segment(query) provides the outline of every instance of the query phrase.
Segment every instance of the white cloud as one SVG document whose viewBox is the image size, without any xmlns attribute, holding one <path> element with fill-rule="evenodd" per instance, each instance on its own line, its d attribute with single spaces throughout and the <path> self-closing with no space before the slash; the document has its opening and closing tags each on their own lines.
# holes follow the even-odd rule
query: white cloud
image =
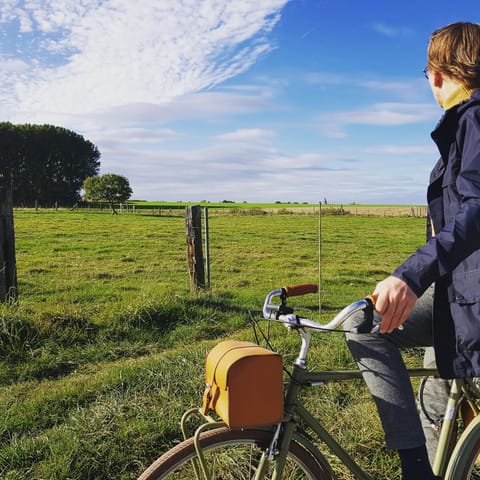
<svg viewBox="0 0 480 480">
<path fill-rule="evenodd" d="M 417 80 L 409 81 L 405 80 L 399 81 L 391 81 L 367 80 L 358 82 L 358 86 L 368 89 L 377 93 L 382 92 L 392 96 L 406 100 L 418 99 L 423 97 L 426 92 L 430 95 L 428 84 L 423 77 Z"/>
<path fill-rule="evenodd" d="M 348 127 L 357 125 L 381 127 L 391 127 L 420 124 L 426 122 L 434 122 L 438 120 L 439 114 L 439 108 L 432 104 L 414 103 L 387 102 L 389 103 L 378 103 L 354 110 L 344 111 L 333 111 L 324 113 L 316 117 L 315 124 L 316 130 L 323 136 L 327 138 L 338 139 L 349 137 Z"/>
<path fill-rule="evenodd" d="M 380 34 L 384 36 L 391 37 L 406 36 L 410 36 L 414 33 L 412 29 L 408 27 L 396 25 L 396 26 L 391 25 L 380 22 L 376 22 L 372 24 L 373 30 Z"/>
<path fill-rule="evenodd" d="M 276 134 L 272 131 L 258 128 L 252 128 L 250 129 L 238 129 L 234 131 L 215 136 L 215 139 L 222 141 L 233 142 L 243 142 L 260 141 L 272 138 Z"/>
<path fill-rule="evenodd" d="M 317 124 L 316 130 L 324 137 L 332 139 L 342 139 L 348 137 L 348 135 L 344 128 L 344 125 L 339 123 L 331 122 L 328 119 L 324 120 L 323 119 Z"/>
<path fill-rule="evenodd" d="M 391 98 L 395 98 L 407 101 L 414 101 L 425 97 L 425 93 L 430 97 L 432 97 L 427 83 L 423 77 L 418 79 L 410 80 L 404 78 L 398 81 L 381 79 L 376 78 L 371 75 L 355 75 L 355 79 L 347 76 L 334 73 L 324 72 L 310 72 L 304 75 L 303 79 L 305 83 L 325 88 L 339 86 L 345 86 L 345 89 L 351 90 L 356 88 L 369 90 L 373 95 L 386 94 Z"/>
<path fill-rule="evenodd" d="M 358 152 L 358 157 L 345 153 L 306 153 L 288 154 L 275 147 L 274 137 L 269 145 L 267 140 L 260 142 L 230 142 L 216 138 L 206 146 L 195 148 L 187 146 L 181 149 L 172 149 L 152 143 L 139 150 L 132 145 L 113 143 L 107 159 L 102 162 L 102 173 L 110 171 L 126 175 L 134 189 L 134 198 L 157 200 L 212 200 L 261 201 L 290 200 L 316 202 L 326 197 L 331 203 L 365 202 L 370 203 L 384 203 L 387 197 L 391 203 L 403 203 L 408 201 L 423 202 L 429 162 L 419 163 L 418 156 L 424 153 L 421 147 L 403 147 L 404 153 L 393 146 L 386 146 L 382 169 L 366 156 L 367 152 Z M 382 154 L 381 150 L 369 153 Z M 137 192 L 136 185 L 142 185 Z"/>
<path fill-rule="evenodd" d="M 365 153 L 374 154 L 403 155 L 419 154 L 422 155 L 426 154 L 431 155 L 438 151 L 432 141 L 429 145 L 379 145 L 371 147 L 365 148 L 364 151 Z"/>
<path fill-rule="evenodd" d="M 15 59 L 0 57 L 0 71 L 4 73 L 9 75 L 16 74 L 20 74 L 28 70 L 28 65 L 26 62 L 19 59 Z"/>
<path fill-rule="evenodd" d="M 156 129 L 140 127 L 127 127 L 123 128 L 107 128 L 89 131 L 88 137 L 95 143 L 101 143 L 103 147 L 115 145 L 145 145 L 158 144 L 167 140 L 180 139 L 183 135 L 169 128 L 156 128 Z"/>
<path fill-rule="evenodd" d="M 353 124 L 362 125 L 394 126 L 420 123 L 437 119 L 439 115 L 438 108 L 431 104 L 418 104 L 396 103 L 393 102 L 389 103 L 378 103 L 365 108 L 354 111 L 332 112 L 321 116 L 329 119 L 327 121 L 343 125 Z"/>
<path fill-rule="evenodd" d="M 186 120 L 191 121 L 214 122 L 223 117 L 248 114 L 272 107 L 268 91 L 264 88 L 255 88 L 245 89 L 235 89 L 208 91 L 187 94 L 167 100 L 161 103 L 134 103 L 126 105 L 113 106 L 90 114 L 73 115 L 56 113 L 51 116 L 51 122 L 55 122 L 89 135 L 113 126 L 117 128 L 124 127 L 129 128 L 133 125 L 142 125 L 146 128 L 156 129 L 160 126 Z"/>
<path fill-rule="evenodd" d="M 351 125 L 405 125 L 438 118 L 438 110 L 429 105 L 414 103 L 422 89 L 417 83 L 365 81 L 359 76 L 315 73 L 298 77 L 310 84 L 332 87 L 347 84 L 361 93 L 357 96 L 365 103 L 365 92 L 378 102 L 356 111 L 354 102 L 347 112 L 330 112 L 312 119 L 311 106 L 306 106 L 299 122 L 286 94 L 298 81 L 270 78 L 261 68 L 254 73 L 258 85 L 221 83 L 246 71 L 275 46 L 270 34 L 287 0 L 51 0 L 0 0 L 0 29 L 9 40 L 0 44 L 0 100 L 4 120 L 16 122 L 54 123 L 77 131 L 96 144 L 102 154 L 101 173 L 112 172 L 128 176 L 136 198 L 155 200 L 226 199 L 260 201 L 283 200 L 314 201 L 326 197 L 331 201 L 367 201 L 382 192 L 393 200 L 418 187 L 413 178 L 375 175 L 368 155 L 385 155 L 385 163 L 403 162 L 403 156 L 420 152 L 387 144 L 369 152 L 353 149 L 356 155 L 349 155 L 347 142 L 336 142 L 345 151 L 332 155 L 331 143 L 316 135 L 308 136 L 313 122 L 332 138 L 345 138 Z M 378 91 L 386 95 L 391 103 L 379 103 Z M 411 98 L 408 104 L 391 102 L 400 98 Z M 361 161 L 355 156 L 360 153 L 368 158 Z M 370 188 L 376 182 L 383 187 Z"/>
<path fill-rule="evenodd" d="M 1 82 L 0 96 L 13 99 L 6 107 L 10 117 L 28 119 L 32 116 L 51 118 L 57 115 L 75 115 L 105 110 L 114 106 L 143 103 L 162 103 L 172 98 L 211 87 L 247 69 L 262 55 L 273 47 L 266 36 L 279 19 L 279 13 L 287 0 L 240 0 L 233 2 L 229 0 L 144 0 L 138 3 L 127 0 L 57 0 L 15 1 L 11 0 L 0 5 L 0 18 L 2 22 L 20 21 L 19 36 L 27 32 L 35 33 L 36 44 L 29 51 L 30 57 L 22 60 L 29 63 L 29 75 L 18 75 L 15 79 L 15 90 Z M 56 63 L 51 63 L 54 54 Z"/>
<path fill-rule="evenodd" d="M 351 84 L 351 80 L 347 76 L 334 73 L 322 72 L 308 72 L 304 77 L 305 82 L 310 84 L 317 85 L 336 85 Z"/>
</svg>

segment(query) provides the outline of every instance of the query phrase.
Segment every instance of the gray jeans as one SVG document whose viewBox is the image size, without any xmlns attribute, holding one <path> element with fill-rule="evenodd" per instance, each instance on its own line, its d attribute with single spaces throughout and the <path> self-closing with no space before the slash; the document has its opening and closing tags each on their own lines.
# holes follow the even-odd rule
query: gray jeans
<svg viewBox="0 0 480 480">
<path fill-rule="evenodd" d="M 426 441 L 422 424 L 427 431 L 428 449 L 432 456 L 436 446 L 436 431 L 431 427 L 432 419 L 437 423 L 443 414 L 448 396 L 448 391 L 443 380 L 429 378 L 425 386 L 429 394 L 423 403 L 428 405 L 428 417 L 423 412 L 419 415 L 415 395 L 401 353 L 401 348 L 418 347 L 428 347 L 432 345 L 432 320 L 433 286 L 420 297 L 406 322 L 403 330 L 396 330 L 389 334 L 368 334 L 346 333 L 347 344 L 374 399 L 384 431 L 387 448 L 395 450 L 417 447 L 423 445 Z M 361 312 L 352 316 L 343 326 L 348 330 L 352 330 L 364 318 Z M 380 317 L 375 313 L 375 322 L 380 322 Z M 437 389 L 441 387 L 442 395 L 438 395 Z"/>
<path fill-rule="evenodd" d="M 435 377 L 427 377 L 422 380 L 421 388 L 418 394 L 419 411 L 421 423 L 424 431 L 429 458 L 432 465 L 434 460 L 438 442 L 439 428 L 443 419 L 451 385 L 451 381 Z M 435 368 L 436 364 L 434 351 L 432 347 L 427 347 L 424 352 L 424 368 Z M 454 447 L 451 444 L 450 448 Z"/>
</svg>

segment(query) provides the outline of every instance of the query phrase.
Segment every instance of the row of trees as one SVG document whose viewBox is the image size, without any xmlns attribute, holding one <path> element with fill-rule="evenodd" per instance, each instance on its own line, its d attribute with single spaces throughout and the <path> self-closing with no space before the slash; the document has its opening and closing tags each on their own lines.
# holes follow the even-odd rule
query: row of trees
<svg viewBox="0 0 480 480">
<path fill-rule="evenodd" d="M 100 166 L 100 153 L 96 146 L 82 136 L 72 131 L 60 127 L 49 125 L 15 125 L 4 121 L 0 126 L 0 176 L 12 189 L 13 201 L 16 206 L 32 206 L 37 202 L 48 207 L 56 203 L 64 206 L 73 205 L 81 199 L 80 194 L 84 182 L 87 178 L 97 176 Z"/>
</svg>

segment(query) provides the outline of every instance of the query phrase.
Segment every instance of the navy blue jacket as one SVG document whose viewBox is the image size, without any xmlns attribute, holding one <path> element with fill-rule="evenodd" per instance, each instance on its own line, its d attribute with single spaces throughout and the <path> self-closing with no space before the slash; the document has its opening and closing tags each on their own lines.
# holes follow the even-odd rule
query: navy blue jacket
<svg viewBox="0 0 480 480">
<path fill-rule="evenodd" d="M 431 173 L 427 196 L 430 217 L 435 234 L 429 236 L 426 243 L 392 273 L 406 282 L 419 297 L 435 281 L 433 334 L 437 365 L 441 376 L 445 378 L 480 376 L 480 90 L 476 90 L 468 100 L 446 111 L 444 115 L 432 133 L 432 138 L 437 145 L 441 156 Z"/>
</svg>

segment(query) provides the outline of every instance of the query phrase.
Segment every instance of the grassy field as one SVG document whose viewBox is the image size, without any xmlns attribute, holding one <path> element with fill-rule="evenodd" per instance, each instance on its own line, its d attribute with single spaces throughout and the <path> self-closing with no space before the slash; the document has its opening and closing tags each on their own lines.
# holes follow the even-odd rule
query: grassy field
<svg viewBox="0 0 480 480">
<path fill-rule="evenodd" d="M 194 203 L 178 202 L 173 203 L 169 202 L 152 202 L 134 201 L 119 207 L 124 211 L 141 213 L 142 212 L 156 213 L 161 214 L 167 212 L 171 214 L 183 215 L 185 206 L 197 204 L 203 207 L 207 207 L 211 212 L 233 214 L 253 214 L 278 213 L 315 214 L 321 208 L 324 214 L 335 214 L 344 213 L 354 215 L 393 216 L 426 216 L 426 205 L 384 205 L 378 204 L 374 205 L 366 204 L 310 204 L 306 202 L 279 202 L 267 204 L 263 203 L 256 204 L 244 202 L 240 203 L 228 202 L 198 202 Z M 83 207 L 89 208 L 88 204 Z M 109 208 L 104 205 L 103 208 Z"/>
<path fill-rule="evenodd" d="M 184 224 L 182 216 L 136 215 L 110 215 L 106 212 L 19 210 L 15 212 L 19 303 L 0 307 L 0 478 L 8 480 L 133 479 L 155 458 L 181 439 L 178 423 L 181 413 L 202 400 L 204 355 L 220 337 L 253 339 L 246 312 L 260 309 L 266 292 L 285 284 L 321 281 L 321 294 L 294 300 L 312 309 L 312 318 L 326 322 L 343 306 L 364 296 L 423 240 L 425 219 L 414 217 L 335 215 L 322 217 L 320 229 L 318 215 L 212 215 L 210 221 L 211 289 L 193 296 L 189 291 Z M 393 458 L 384 450 L 381 430 L 369 396 L 361 384 L 342 384 L 309 393 L 307 403 L 372 473 L 373 478 L 399 479 Z M 311 362 L 312 368 L 353 367 L 341 333 L 315 339 Z M 296 352 L 297 339 L 278 327 L 272 333 L 274 346 L 290 360 Z M 413 352 L 407 361 L 418 361 Z"/>
</svg>

